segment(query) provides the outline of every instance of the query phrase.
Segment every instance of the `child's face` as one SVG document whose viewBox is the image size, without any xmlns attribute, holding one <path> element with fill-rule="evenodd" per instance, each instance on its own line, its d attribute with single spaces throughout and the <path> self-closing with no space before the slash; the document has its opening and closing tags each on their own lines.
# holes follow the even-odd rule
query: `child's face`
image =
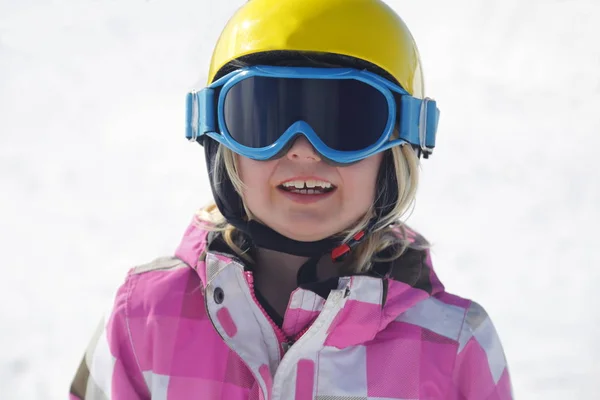
<svg viewBox="0 0 600 400">
<path fill-rule="evenodd" d="M 376 180 L 382 157 L 382 152 L 354 164 L 343 167 L 332 166 L 321 160 L 319 155 L 305 138 L 300 136 L 294 143 L 285 156 L 275 160 L 259 161 L 236 155 L 240 177 L 245 185 L 243 196 L 245 204 L 256 218 L 282 235 L 298 241 L 315 241 L 325 238 L 349 228 L 367 212 L 374 201 Z M 320 180 L 333 185 L 334 190 L 323 194 L 301 194 L 282 189 L 282 183 L 290 181 Z"/>
</svg>

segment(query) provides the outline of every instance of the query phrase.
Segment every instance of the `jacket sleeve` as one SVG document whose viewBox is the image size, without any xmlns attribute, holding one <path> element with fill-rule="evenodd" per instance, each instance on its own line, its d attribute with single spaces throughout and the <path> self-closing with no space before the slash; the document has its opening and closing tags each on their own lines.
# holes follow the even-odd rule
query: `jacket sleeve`
<svg viewBox="0 0 600 400">
<path fill-rule="evenodd" d="M 512 387 L 505 354 L 495 328 L 488 314 L 479 304 L 472 302 L 467 311 L 459 339 L 459 346 L 453 376 L 453 392 L 451 398 L 457 400 L 513 400 Z"/>
<path fill-rule="evenodd" d="M 126 281 L 118 290 L 111 308 L 102 320 L 93 336 L 72 382 L 69 395 L 69 400 L 126 400 L 146 399 L 150 397 L 132 345 L 128 324 L 128 297 L 130 292 L 131 276 Z"/>
</svg>

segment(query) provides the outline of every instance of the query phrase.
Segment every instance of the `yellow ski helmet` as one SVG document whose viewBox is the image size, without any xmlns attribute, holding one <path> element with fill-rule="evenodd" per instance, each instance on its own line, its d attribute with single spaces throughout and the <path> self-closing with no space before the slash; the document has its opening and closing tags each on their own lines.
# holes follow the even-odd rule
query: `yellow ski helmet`
<svg viewBox="0 0 600 400">
<path fill-rule="evenodd" d="M 424 87 L 420 57 L 416 44 L 408 28 L 399 16 L 381 0 L 249 0 L 230 19 L 222 32 L 213 52 L 208 78 L 209 83 L 217 77 L 222 68 L 237 59 L 256 54 L 279 52 L 301 52 L 337 55 L 365 61 L 383 70 L 393 78 L 414 97 L 424 98 Z"/>
</svg>

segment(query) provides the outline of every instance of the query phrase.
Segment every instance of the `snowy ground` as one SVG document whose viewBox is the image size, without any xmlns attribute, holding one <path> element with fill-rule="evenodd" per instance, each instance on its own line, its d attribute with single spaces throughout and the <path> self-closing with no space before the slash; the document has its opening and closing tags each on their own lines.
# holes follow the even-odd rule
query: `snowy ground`
<svg viewBox="0 0 600 400">
<path fill-rule="evenodd" d="M 205 76 L 211 48 L 227 18 L 244 1 L 122 0 L 0 0 L 0 322 L 0 400 L 64 399 L 72 376 L 97 320 L 128 267 L 172 252 L 195 209 L 210 200 L 201 149 L 184 141 L 184 97 L 187 89 Z M 478 300 L 492 315 L 510 362 L 515 392 L 519 399 L 595 399 L 600 397 L 600 301 L 596 293 L 600 278 L 596 231 L 600 218 L 600 163 L 596 147 L 600 142 L 600 25 L 598 0 L 419 0 L 389 2 L 403 16 L 418 41 L 424 61 L 429 95 L 438 99 L 442 113 L 438 144 L 434 157 L 424 163 L 422 185 L 411 223 L 433 241 L 436 266 L 449 291 Z"/>
</svg>

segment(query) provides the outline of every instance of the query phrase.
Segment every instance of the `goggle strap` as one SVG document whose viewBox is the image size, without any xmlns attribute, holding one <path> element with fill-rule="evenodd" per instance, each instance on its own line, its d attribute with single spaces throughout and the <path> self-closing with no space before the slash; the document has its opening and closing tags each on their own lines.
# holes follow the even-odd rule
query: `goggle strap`
<svg viewBox="0 0 600 400">
<path fill-rule="evenodd" d="M 419 146 L 424 153 L 430 153 L 435 146 L 436 136 L 439 118 L 439 110 L 437 107 L 436 101 L 428 98 L 420 99 L 410 96 L 402 96 L 400 103 L 400 139 L 401 139 L 415 146 Z"/>
<path fill-rule="evenodd" d="M 188 93 L 186 104 L 187 113 L 186 118 L 186 138 L 191 141 L 195 141 L 207 132 L 212 132 L 216 131 L 216 126 L 215 122 L 216 110 L 215 90 L 211 88 L 205 88 L 200 91 Z"/>
<path fill-rule="evenodd" d="M 186 138 L 190 141 L 195 141 L 198 135 L 198 129 L 197 124 L 198 120 L 195 115 L 198 111 L 196 101 L 197 95 L 194 91 L 187 94 L 186 99 Z"/>
</svg>

